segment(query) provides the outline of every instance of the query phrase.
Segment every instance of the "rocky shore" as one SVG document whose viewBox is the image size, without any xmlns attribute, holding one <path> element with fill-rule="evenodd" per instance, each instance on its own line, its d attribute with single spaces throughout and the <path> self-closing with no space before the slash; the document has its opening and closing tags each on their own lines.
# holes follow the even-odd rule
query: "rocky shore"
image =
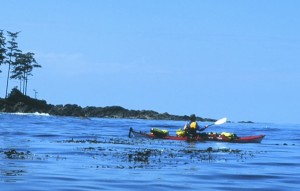
<svg viewBox="0 0 300 191">
<path fill-rule="evenodd" d="M 90 106 L 86 107 L 82 107 L 76 104 L 56 105 L 49 104 L 44 100 L 40 100 L 32 98 L 28 96 L 23 95 L 19 90 L 13 89 L 7 99 L 0 99 L 0 112 L 14 113 L 18 112 L 25 113 L 36 113 L 34 112 L 43 113 L 47 113 L 51 115 L 60 116 L 90 117 L 109 118 L 118 118 L 141 119 L 166 120 L 182 120 L 186 121 L 189 120 L 189 116 L 186 115 L 182 116 L 176 115 L 172 115 L 168 113 L 159 113 L 155 111 L 149 110 L 129 110 L 119 106 L 95 107 Z M 197 117 L 197 121 L 203 121 L 212 122 L 217 121 L 214 119 Z"/>
</svg>

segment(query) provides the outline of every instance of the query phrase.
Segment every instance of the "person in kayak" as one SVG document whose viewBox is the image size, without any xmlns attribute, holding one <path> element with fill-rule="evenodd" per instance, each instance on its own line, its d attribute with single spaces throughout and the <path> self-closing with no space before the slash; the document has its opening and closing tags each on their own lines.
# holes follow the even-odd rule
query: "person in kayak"
<svg viewBox="0 0 300 191">
<path fill-rule="evenodd" d="M 192 138 L 197 136 L 197 131 L 201 131 L 205 130 L 208 126 L 207 125 L 203 127 L 200 127 L 196 121 L 196 116 L 197 115 L 193 114 L 191 116 L 190 114 L 190 119 L 189 123 L 187 123 L 184 127 L 184 131 L 185 131 L 187 136 Z"/>
</svg>

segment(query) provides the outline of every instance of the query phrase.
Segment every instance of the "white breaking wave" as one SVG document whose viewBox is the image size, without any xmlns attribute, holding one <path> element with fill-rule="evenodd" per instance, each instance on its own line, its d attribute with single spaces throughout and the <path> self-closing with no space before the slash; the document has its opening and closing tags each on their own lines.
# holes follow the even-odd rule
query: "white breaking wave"
<svg viewBox="0 0 300 191">
<path fill-rule="evenodd" d="M 17 112 L 15 113 L 3 113 L 1 114 L 6 114 L 19 115 L 34 116 L 50 116 L 50 114 L 46 113 L 41 113 L 37 112 L 33 113 L 27 113 Z"/>
</svg>

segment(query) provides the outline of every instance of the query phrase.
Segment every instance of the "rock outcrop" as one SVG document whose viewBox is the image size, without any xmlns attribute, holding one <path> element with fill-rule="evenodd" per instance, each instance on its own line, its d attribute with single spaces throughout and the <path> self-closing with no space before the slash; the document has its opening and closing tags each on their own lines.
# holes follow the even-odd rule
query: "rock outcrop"
<svg viewBox="0 0 300 191">
<path fill-rule="evenodd" d="M 187 115 L 182 116 L 176 115 L 172 115 L 168 113 L 159 113 L 155 111 L 149 110 L 129 110 L 119 106 L 95 107 L 90 106 L 82 108 L 82 107 L 75 104 L 57 105 L 47 104 L 46 100 L 38 100 L 22 94 L 20 91 L 15 88 L 11 92 L 7 99 L 0 99 L 0 112 L 17 113 L 15 112 L 29 113 L 33 113 L 37 112 L 42 113 L 49 113 L 50 115 L 63 116 L 89 117 L 110 118 L 123 118 L 142 119 L 165 120 L 182 120 L 186 121 L 190 119 Z M 214 119 L 204 118 L 198 117 L 197 120 L 202 121 L 214 122 Z"/>
</svg>

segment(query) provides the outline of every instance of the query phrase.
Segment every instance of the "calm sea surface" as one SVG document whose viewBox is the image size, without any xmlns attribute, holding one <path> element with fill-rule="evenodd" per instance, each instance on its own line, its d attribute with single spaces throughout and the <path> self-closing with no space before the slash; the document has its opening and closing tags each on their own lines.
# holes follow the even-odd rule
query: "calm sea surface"
<svg viewBox="0 0 300 191">
<path fill-rule="evenodd" d="M 129 126 L 136 130 L 147 131 L 154 126 L 169 130 L 171 134 L 184 125 L 185 121 L 163 121 L 119 119 L 102 119 L 98 118 L 84 119 L 69 117 L 59 117 L 39 115 L 9 114 L 0 114 L 0 191 L 62 191 L 121 190 L 242 190 L 273 190 L 300 190 L 300 125 L 288 124 L 268 124 L 264 123 L 246 124 L 229 123 L 218 126 L 213 126 L 206 130 L 214 132 L 233 132 L 239 136 L 265 134 L 265 139 L 259 144 L 243 144 L 206 142 L 190 143 L 183 141 L 148 140 L 142 139 L 128 138 Z"/>
</svg>

